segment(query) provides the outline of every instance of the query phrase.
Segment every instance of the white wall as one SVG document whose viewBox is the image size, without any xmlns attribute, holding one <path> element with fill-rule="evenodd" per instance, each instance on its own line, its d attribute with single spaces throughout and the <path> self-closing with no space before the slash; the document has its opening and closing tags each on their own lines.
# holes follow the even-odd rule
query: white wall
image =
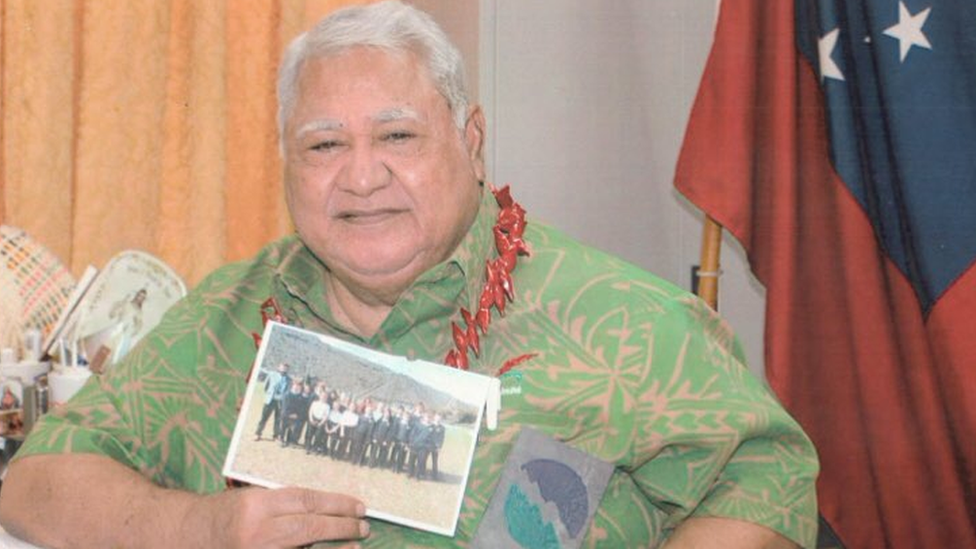
<svg viewBox="0 0 976 549">
<path fill-rule="evenodd" d="M 481 63 L 479 59 L 480 37 L 480 0 L 404 0 L 430 14 L 447 33 L 463 57 L 466 70 L 466 82 L 469 89 L 470 101 L 475 104 L 479 100 L 478 93 L 480 88 L 479 67 Z"/>
<path fill-rule="evenodd" d="M 480 0 L 479 93 L 489 122 L 488 171 L 494 184 L 512 183 L 514 196 L 536 217 L 544 219 L 583 241 L 614 253 L 688 289 L 691 265 L 698 262 L 702 216 L 672 189 L 674 168 L 688 116 L 711 43 L 716 0 Z M 725 275 L 720 282 L 720 309 L 743 341 L 752 369 L 762 371 L 763 291 L 747 271 L 739 246 L 726 236 L 722 259 Z"/>
</svg>

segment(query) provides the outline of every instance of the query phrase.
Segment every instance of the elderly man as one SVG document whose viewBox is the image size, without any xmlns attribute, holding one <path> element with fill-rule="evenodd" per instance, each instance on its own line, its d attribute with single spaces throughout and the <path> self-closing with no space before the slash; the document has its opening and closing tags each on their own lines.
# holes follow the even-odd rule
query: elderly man
<svg viewBox="0 0 976 549">
<path fill-rule="evenodd" d="M 506 458 L 519 432 L 528 426 L 616 466 L 586 534 L 585 547 L 627 547 L 749 547 L 811 545 L 816 533 L 815 454 L 806 436 L 741 363 L 741 352 L 724 323 L 695 298 L 663 281 L 533 221 L 527 224 L 509 194 L 486 189 L 482 152 L 486 124 L 481 109 L 467 106 L 459 54 L 429 17 L 394 1 L 337 12 L 295 41 L 286 54 L 278 81 L 287 202 L 298 234 L 267 246 L 254 260 L 220 269 L 167 314 L 161 325 L 114 370 L 86 386 L 68 406 L 43 418 L 11 467 L 0 498 L 0 521 L 9 531 L 44 545 L 97 547 L 294 547 L 320 540 L 353 540 L 385 547 L 464 547 L 476 536 Z M 364 504 L 347 496 L 300 489 L 225 488 L 221 470 L 255 351 L 251 333 L 261 331 L 261 305 L 271 298 L 288 322 L 388 352 L 446 362 L 500 378 L 504 388 L 497 429 L 480 434 L 454 538 L 364 518 Z"/>
</svg>

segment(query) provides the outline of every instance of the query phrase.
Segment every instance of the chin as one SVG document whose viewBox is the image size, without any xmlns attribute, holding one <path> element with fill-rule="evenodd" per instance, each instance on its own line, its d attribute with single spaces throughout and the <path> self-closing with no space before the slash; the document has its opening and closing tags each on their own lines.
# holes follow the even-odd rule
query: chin
<svg viewBox="0 0 976 549">
<path fill-rule="evenodd" d="M 396 279 L 409 275 L 416 277 L 428 267 L 423 264 L 423 256 L 418 252 L 405 252 L 398 250 L 394 253 L 387 254 L 380 248 L 373 246 L 365 246 L 358 248 L 366 253 L 348 255 L 340 259 L 336 267 L 342 268 L 358 278 L 370 278 L 379 280 L 388 279 Z"/>
</svg>

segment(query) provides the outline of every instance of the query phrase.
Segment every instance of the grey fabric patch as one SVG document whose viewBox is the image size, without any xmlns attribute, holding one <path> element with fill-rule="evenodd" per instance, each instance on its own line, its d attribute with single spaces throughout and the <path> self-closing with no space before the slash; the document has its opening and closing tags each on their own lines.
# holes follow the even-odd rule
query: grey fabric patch
<svg viewBox="0 0 976 549">
<path fill-rule="evenodd" d="M 471 545 L 475 549 L 574 549 L 580 546 L 613 472 L 613 465 L 563 443 L 535 429 L 527 427 L 521 431 L 508 457 L 499 482 Z"/>
</svg>

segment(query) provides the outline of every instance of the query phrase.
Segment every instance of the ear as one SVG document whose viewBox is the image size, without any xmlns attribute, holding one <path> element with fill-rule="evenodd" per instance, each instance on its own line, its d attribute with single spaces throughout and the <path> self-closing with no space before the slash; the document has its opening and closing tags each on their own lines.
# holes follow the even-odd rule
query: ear
<svg viewBox="0 0 976 549">
<path fill-rule="evenodd" d="M 480 106 L 477 105 L 470 108 L 465 124 L 464 133 L 466 148 L 476 176 L 479 181 L 484 181 L 486 177 L 484 162 L 484 151 L 485 131 L 486 125 L 485 118 Z"/>
</svg>

